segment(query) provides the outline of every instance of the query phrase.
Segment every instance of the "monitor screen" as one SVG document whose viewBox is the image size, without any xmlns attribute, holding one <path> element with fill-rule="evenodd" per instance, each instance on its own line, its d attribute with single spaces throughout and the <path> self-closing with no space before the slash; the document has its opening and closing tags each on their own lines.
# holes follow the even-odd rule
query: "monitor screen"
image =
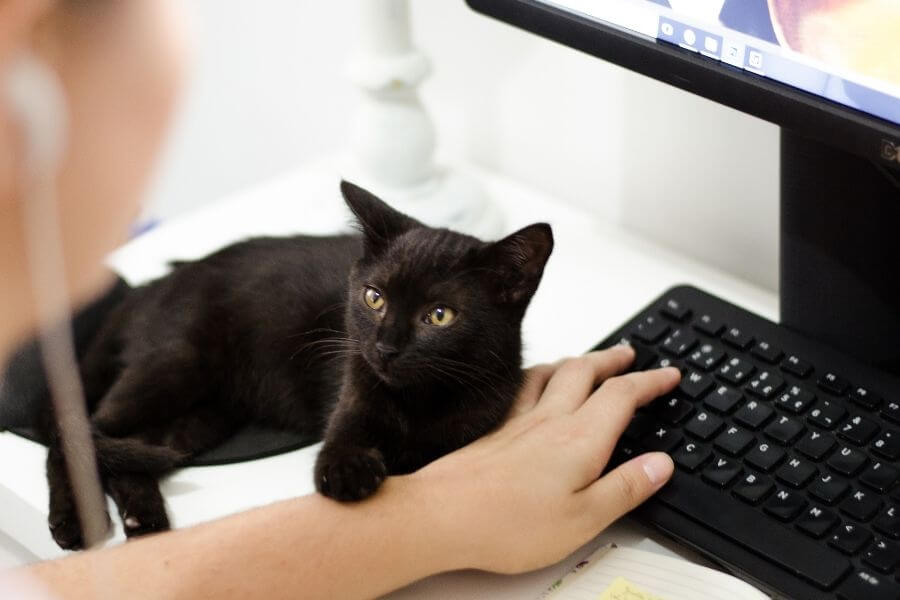
<svg viewBox="0 0 900 600">
<path fill-rule="evenodd" d="M 776 81 L 896 124 L 900 124 L 900 1 L 896 0 L 539 0 L 539 2 L 592 19 L 620 30 L 675 45 L 750 74 Z"/>
</svg>

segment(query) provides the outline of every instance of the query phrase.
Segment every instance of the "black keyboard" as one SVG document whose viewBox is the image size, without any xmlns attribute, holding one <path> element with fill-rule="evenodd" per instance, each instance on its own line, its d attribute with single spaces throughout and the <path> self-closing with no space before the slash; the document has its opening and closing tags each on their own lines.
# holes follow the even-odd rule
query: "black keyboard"
<svg viewBox="0 0 900 600">
<path fill-rule="evenodd" d="M 635 370 L 666 366 L 678 366 L 684 375 L 678 389 L 639 411 L 619 441 L 611 467 L 648 449 L 669 452 L 678 467 L 669 484 L 633 514 L 776 597 L 803 600 L 900 600 L 900 380 L 700 290 L 684 286 L 669 290 L 597 347 L 626 342 L 636 348 Z"/>
</svg>

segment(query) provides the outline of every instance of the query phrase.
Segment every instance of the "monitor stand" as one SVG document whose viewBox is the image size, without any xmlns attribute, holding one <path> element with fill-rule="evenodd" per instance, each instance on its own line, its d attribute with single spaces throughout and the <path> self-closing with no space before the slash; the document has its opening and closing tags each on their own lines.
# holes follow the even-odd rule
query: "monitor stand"
<svg viewBox="0 0 900 600">
<path fill-rule="evenodd" d="M 781 207 L 780 289 L 781 323 L 839 349 L 873 366 L 900 376 L 900 182 L 900 174 L 885 169 L 866 160 L 783 129 L 781 134 Z"/>
</svg>

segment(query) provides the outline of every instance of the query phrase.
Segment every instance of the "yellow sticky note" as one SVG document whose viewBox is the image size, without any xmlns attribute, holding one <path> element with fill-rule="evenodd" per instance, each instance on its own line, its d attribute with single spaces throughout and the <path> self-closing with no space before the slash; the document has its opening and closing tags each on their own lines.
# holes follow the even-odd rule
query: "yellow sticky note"
<svg viewBox="0 0 900 600">
<path fill-rule="evenodd" d="M 663 600 L 663 598 L 651 594 L 639 588 L 639 587 L 622 577 L 617 577 L 607 589 L 599 596 L 598 600 Z"/>
</svg>

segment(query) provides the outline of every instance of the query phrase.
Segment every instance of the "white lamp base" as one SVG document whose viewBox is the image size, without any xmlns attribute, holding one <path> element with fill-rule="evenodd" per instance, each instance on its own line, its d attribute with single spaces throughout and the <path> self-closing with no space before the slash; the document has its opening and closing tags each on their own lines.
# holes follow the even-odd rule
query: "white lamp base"
<svg viewBox="0 0 900 600">
<path fill-rule="evenodd" d="M 432 226 L 445 227 L 491 240 L 502 233 L 503 224 L 499 210 L 491 201 L 481 184 L 472 177 L 435 163 L 433 159 L 437 145 L 434 126 L 418 95 L 418 86 L 431 70 L 427 56 L 413 46 L 410 33 L 409 0 L 359 0 L 358 8 L 361 24 L 358 47 L 348 64 L 348 77 L 359 92 L 358 105 L 351 125 L 350 144 L 351 159 L 344 170 L 346 179 L 375 193 L 396 208 Z"/>
</svg>

